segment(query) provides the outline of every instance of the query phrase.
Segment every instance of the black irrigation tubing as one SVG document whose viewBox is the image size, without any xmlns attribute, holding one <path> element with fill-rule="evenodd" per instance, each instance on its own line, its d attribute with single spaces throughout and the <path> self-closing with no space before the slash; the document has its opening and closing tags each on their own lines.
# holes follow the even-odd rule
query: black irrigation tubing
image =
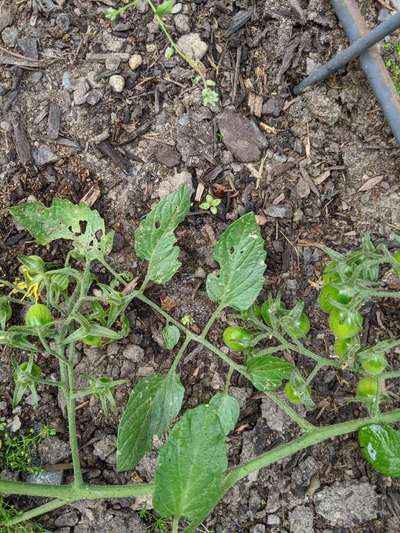
<svg viewBox="0 0 400 533">
<path fill-rule="evenodd" d="M 293 94 L 298 94 L 307 87 L 321 81 L 359 55 L 361 65 L 368 79 L 370 85 L 390 126 L 396 140 L 400 145 L 400 97 L 397 92 L 378 49 L 374 44 L 392 32 L 400 26 L 400 11 L 392 16 L 370 32 L 354 0 L 331 0 L 338 18 L 352 45 L 347 49 L 340 53 L 325 65 L 321 67 L 293 89 Z"/>
</svg>

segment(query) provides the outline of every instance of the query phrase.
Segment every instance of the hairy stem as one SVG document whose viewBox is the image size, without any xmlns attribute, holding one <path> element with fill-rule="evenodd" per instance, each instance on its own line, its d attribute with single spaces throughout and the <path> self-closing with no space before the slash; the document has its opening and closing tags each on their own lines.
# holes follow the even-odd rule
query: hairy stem
<svg viewBox="0 0 400 533">
<path fill-rule="evenodd" d="M 219 305 L 212 314 L 201 334 L 201 338 L 206 338 L 209 331 L 215 322 L 219 317 L 221 313 L 225 306 Z"/>
<path fill-rule="evenodd" d="M 76 401 L 74 395 L 75 382 L 74 375 L 74 357 L 71 357 L 71 361 L 69 362 L 67 374 L 68 376 L 67 407 L 67 411 L 69 435 L 70 446 L 73 466 L 74 474 L 74 485 L 78 487 L 82 486 L 83 482 L 79 454 L 79 449 L 77 437 L 76 418 Z M 70 345 L 74 348 L 74 345 Z"/>
<path fill-rule="evenodd" d="M 254 472 L 293 454 L 312 445 L 314 445 L 328 439 L 356 431 L 364 426 L 375 422 L 384 423 L 394 423 L 400 421 L 400 410 L 395 410 L 390 412 L 382 414 L 377 417 L 362 418 L 360 419 L 318 428 L 288 443 L 279 446 L 269 451 L 242 465 L 237 466 L 230 471 L 226 477 L 224 485 L 225 491 L 228 491 L 236 482 Z"/>
<path fill-rule="evenodd" d="M 233 368 L 231 367 L 229 367 L 228 372 L 225 383 L 224 390 L 224 394 L 228 395 L 231 379 L 233 372 Z"/>
<path fill-rule="evenodd" d="M 179 523 L 179 518 L 175 518 L 177 517 L 173 518 L 172 529 L 172 533 L 178 533 Z"/>
<path fill-rule="evenodd" d="M 10 526 L 16 525 L 47 513 L 57 509 L 66 505 L 65 501 L 58 499 L 54 499 L 47 503 L 22 513 L 15 517 L 9 520 L 5 525 Z"/>
<path fill-rule="evenodd" d="M 191 341 L 191 340 L 192 339 L 187 336 L 181 346 L 172 364 L 169 372 L 172 374 L 176 369 L 181 359 L 185 352 L 187 347 Z"/>
</svg>

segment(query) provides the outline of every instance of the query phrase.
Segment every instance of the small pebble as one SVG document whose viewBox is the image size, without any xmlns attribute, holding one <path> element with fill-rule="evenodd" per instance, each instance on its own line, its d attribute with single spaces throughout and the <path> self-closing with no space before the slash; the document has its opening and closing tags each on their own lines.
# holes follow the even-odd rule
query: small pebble
<svg viewBox="0 0 400 533">
<path fill-rule="evenodd" d="M 6 46 L 14 47 L 16 44 L 18 37 L 18 31 L 16 27 L 15 26 L 11 26 L 11 27 L 6 28 L 2 31 L 1 35 L 3 41 Z"/>
<path fill-rule="evenodd" d="M 132 71 L 134 71 L 140 67 L 142 65 L 143 61 L 142 56 L 138 54 L 135 54 L 131 56 L 129 60 L 129 66 Z"/>
<path fill-rule="evenodd" d="M 176 3 L 173 7 L 171 11 L 172 14 L 179 14 L 182 9 L 182 3 Z"/>
<path fill-rule="evenodd" d="M 105 65 L 108 70 L 114 71 L 118 69 L 121 63 L 121 58 L 116 54 L 111 54 L 106 58 L 105 63 Z"/>
<path fill-rule="evenodd" d="M 119 75 L 112 75 L 109 79 L 109 83 L 112 89 L 115 93 L 120 93 L 124 90 L 125 84 L 125 80 L 123 76 Z"/>
</svg>

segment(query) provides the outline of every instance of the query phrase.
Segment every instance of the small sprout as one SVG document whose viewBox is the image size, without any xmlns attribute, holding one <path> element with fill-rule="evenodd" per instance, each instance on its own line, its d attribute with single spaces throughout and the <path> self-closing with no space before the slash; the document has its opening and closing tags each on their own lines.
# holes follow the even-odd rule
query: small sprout
<svg viewBox="0 0 400 533">
<path fill-rule="evenodd" d="M 194 324 L 194 318 L 189 315 L 185 315 L 181 318 L 181 322 L 185 327 L 189 327 Z"/>
<path fill-rule="evenodd" d="M 167 47 L 167 48 L 165 52 L 165 58 L 168 60 L 172 58 L 174 54 L 174 49 L 171 47 Z"/>
<path fill-rule="evenodd" d="M 205 202 L 204 202 L 199 205 L 200 209 L 207 210 L 208 210 L 214 215 L 218 214 L 217 213 L 217 208 L 221 203 L 221 199 L 214 198 L 211 194 L 207 194 Z"/>
<path fill-rule="evenodd" d="M 119 385 L 126 383 L 126 380 L 119 380 L 115 381 L 110 378 L 106 377 L 101 377 L 97 378 L 90 378 L 90 390 L 94 397 L 99 399 L 103 413 L 107 416 L 109 412 L 109 409 L 114 412 L 116 409 L 116 402 L 113 396 L 112 389 Z"/>
<path fill-rule="evenodd" d="M 163 3 L 158 6 L 155 12 L 156 16 L 161 17 L 171 14 L 173 8 L 175 4 L 175 0 L 165 0 Z"/>
<path fill-rule="evenodd" d="M 219 96 L 217 92 L 212 89 L 208 87 L 207 87 L 202 90 L 202 94 L 203 104 L 205 106 L 213 106 L 218 104 L 219 102 Z M 207 80 L 208 82 L 212 80 Z"/>
<path fill-rule="evenodd" d="M 15 368 L 14 375 L 15 387 L 13 399 L 13 407 L 17 406 L 20 402 L 26 391 L 30 391 L 32 397 L 32 401 L 35 406 L 38 403 L 39 399 L 36 389 L 36 383 L 40 380 L 42 373 L 40 367 L 34 363 L 32 357 L 31 357 L 28 362 L 24 362 L 20 364 Z"/>
</svg>

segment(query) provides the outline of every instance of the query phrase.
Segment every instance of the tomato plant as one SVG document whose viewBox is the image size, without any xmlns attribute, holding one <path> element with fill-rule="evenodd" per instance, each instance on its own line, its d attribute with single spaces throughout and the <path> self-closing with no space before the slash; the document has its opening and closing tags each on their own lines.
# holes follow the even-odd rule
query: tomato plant
<svg viewBox="0 0 400 533">
<path fill-rule="evenodd" d="M 392 368 L 392 353 L 400 344 L 400 340 L 391 337 L 370 345 L 364 344 L 362 307 L 367 302 L 384 296 L 399 297 L 399 293 L 380 290 L 375 276 L 398 260 L 380 243 L 377 247 L 365 236 L 360 248 L 344 254 L 324 248 L 331 260 L 324 272 L 325 286 L 320 297 L 321 307 L 329 313 L 329 326 L 335 337 L 335 358 L 329 350 L 324 327 L 317 323 L 306 340 L 311 325 L 307 313 L 314 304 L 307 293 L 307 310 L 301 300 L 286 309 L 279 296 L 256 303 L 264 286 L 266 251 L 254 213 L 247 213 L 225 228 L 213 250 L 216 269 L 208 274 L 202 291 L 208 295 L 214 310 L 200 329 L 203 317 L 171 315 L 157 300 L 161 291 L 154 288 L 168 283 L 181 267 L 176 230 L 191 208 L 190 190 L 185 186 L 160 200 L 141 221 L 134 234 L 136 255 L 146 266 L 145 273 L 119 273 L 108 263 L 113 247 L 113 231 L 108 231 L 98 211 L 57 198 L 49 208 L 36 201 L 19 204 L 10 210 L 18 225 L 29 231 L 38 245 L 50 248 L 60 238 L 70 247 L 63 262 L 47 263 L 35 255 L 20 257 L 23 279 L 0 281 L 0 343 L 13 351 L 13 408 L 28 398 L 26 416 L 49 387 L 57 388 L 64 406 L 72 460 L 71 483 L 62 485 L 28 484 L 0 478 L 0 494 L 50 498 L 48 502 L 4 521 L 0 526 L 11 527 L 46 512 L 84 499 L 152 497 L 154 509 L 175 533 L 185 524 L 187 533 L 194 532 L 233 485 L 255 471 L 320 442 L 338 436 L 358 434 L 361 454 L 374 470 L 385 475 L 398 476 L 400 471 L 400 437 L 391 425 L 400 421 L 400 411 L 390 407 L 389 380 L 400 378 L 400 371 Z M 129 397 L 118 425 L 116 463 L 117 472 L 132 472 L 122 478 L 127 480 L 145 454 L 151 452 L 155 437 L 164 437 L 155 468 L 155 482 L 102 485 L 93 485 L 83 480 L 76 426 L 77 406 L 96 405 L 105 417 L 117 408 L 116 387 L 129 387 Z M 91 374 L 81 374 L 77 363 L 82 343 L 95 349 L 127 337 L 131 327 L 126 313 L 134 301 L 137 314 L 145 306 L 160 318 L 152 318 L 152 330 L 164 357 L 163 369 L 140 378 L 118 379 L 98 375 L 96 366 Z M 231 393 L 231 380 L 239 377 L 255 389 L 286 414 L 302 435 L 271 449 L 245 463 L 229 467 L 226 439 L 239 422 L 241 405 Z M 329 367 L 338 373 L 346 371 L 344 382 L 348 388 L 350 373 L 354 374 L 355 396 L 363 415 L 324 427 L 317 416 L 308 414 L 315 409 L 314 381 Z M 216 357 L 227 371 L 225 384 L 202 403 L 181 412 L 186 391 L 178 373 L 188 349 L 195 358 L 196 344 L 207 358 Z M 243 324 L 224 328 L 222 345 L 216 322 L 222 317 L 225 322 Z M 134 327 L 140 331 L 142 321 L 138 318 Z M 172 362 L 168 371 L 163 371 L 171 356 Z M 201 379 L 195 371 L 190 380 Z M 57 363 L 60 377 L 54 374 Z M 301 411 L 291 405 L 302 405 Z"/>
</svg>

